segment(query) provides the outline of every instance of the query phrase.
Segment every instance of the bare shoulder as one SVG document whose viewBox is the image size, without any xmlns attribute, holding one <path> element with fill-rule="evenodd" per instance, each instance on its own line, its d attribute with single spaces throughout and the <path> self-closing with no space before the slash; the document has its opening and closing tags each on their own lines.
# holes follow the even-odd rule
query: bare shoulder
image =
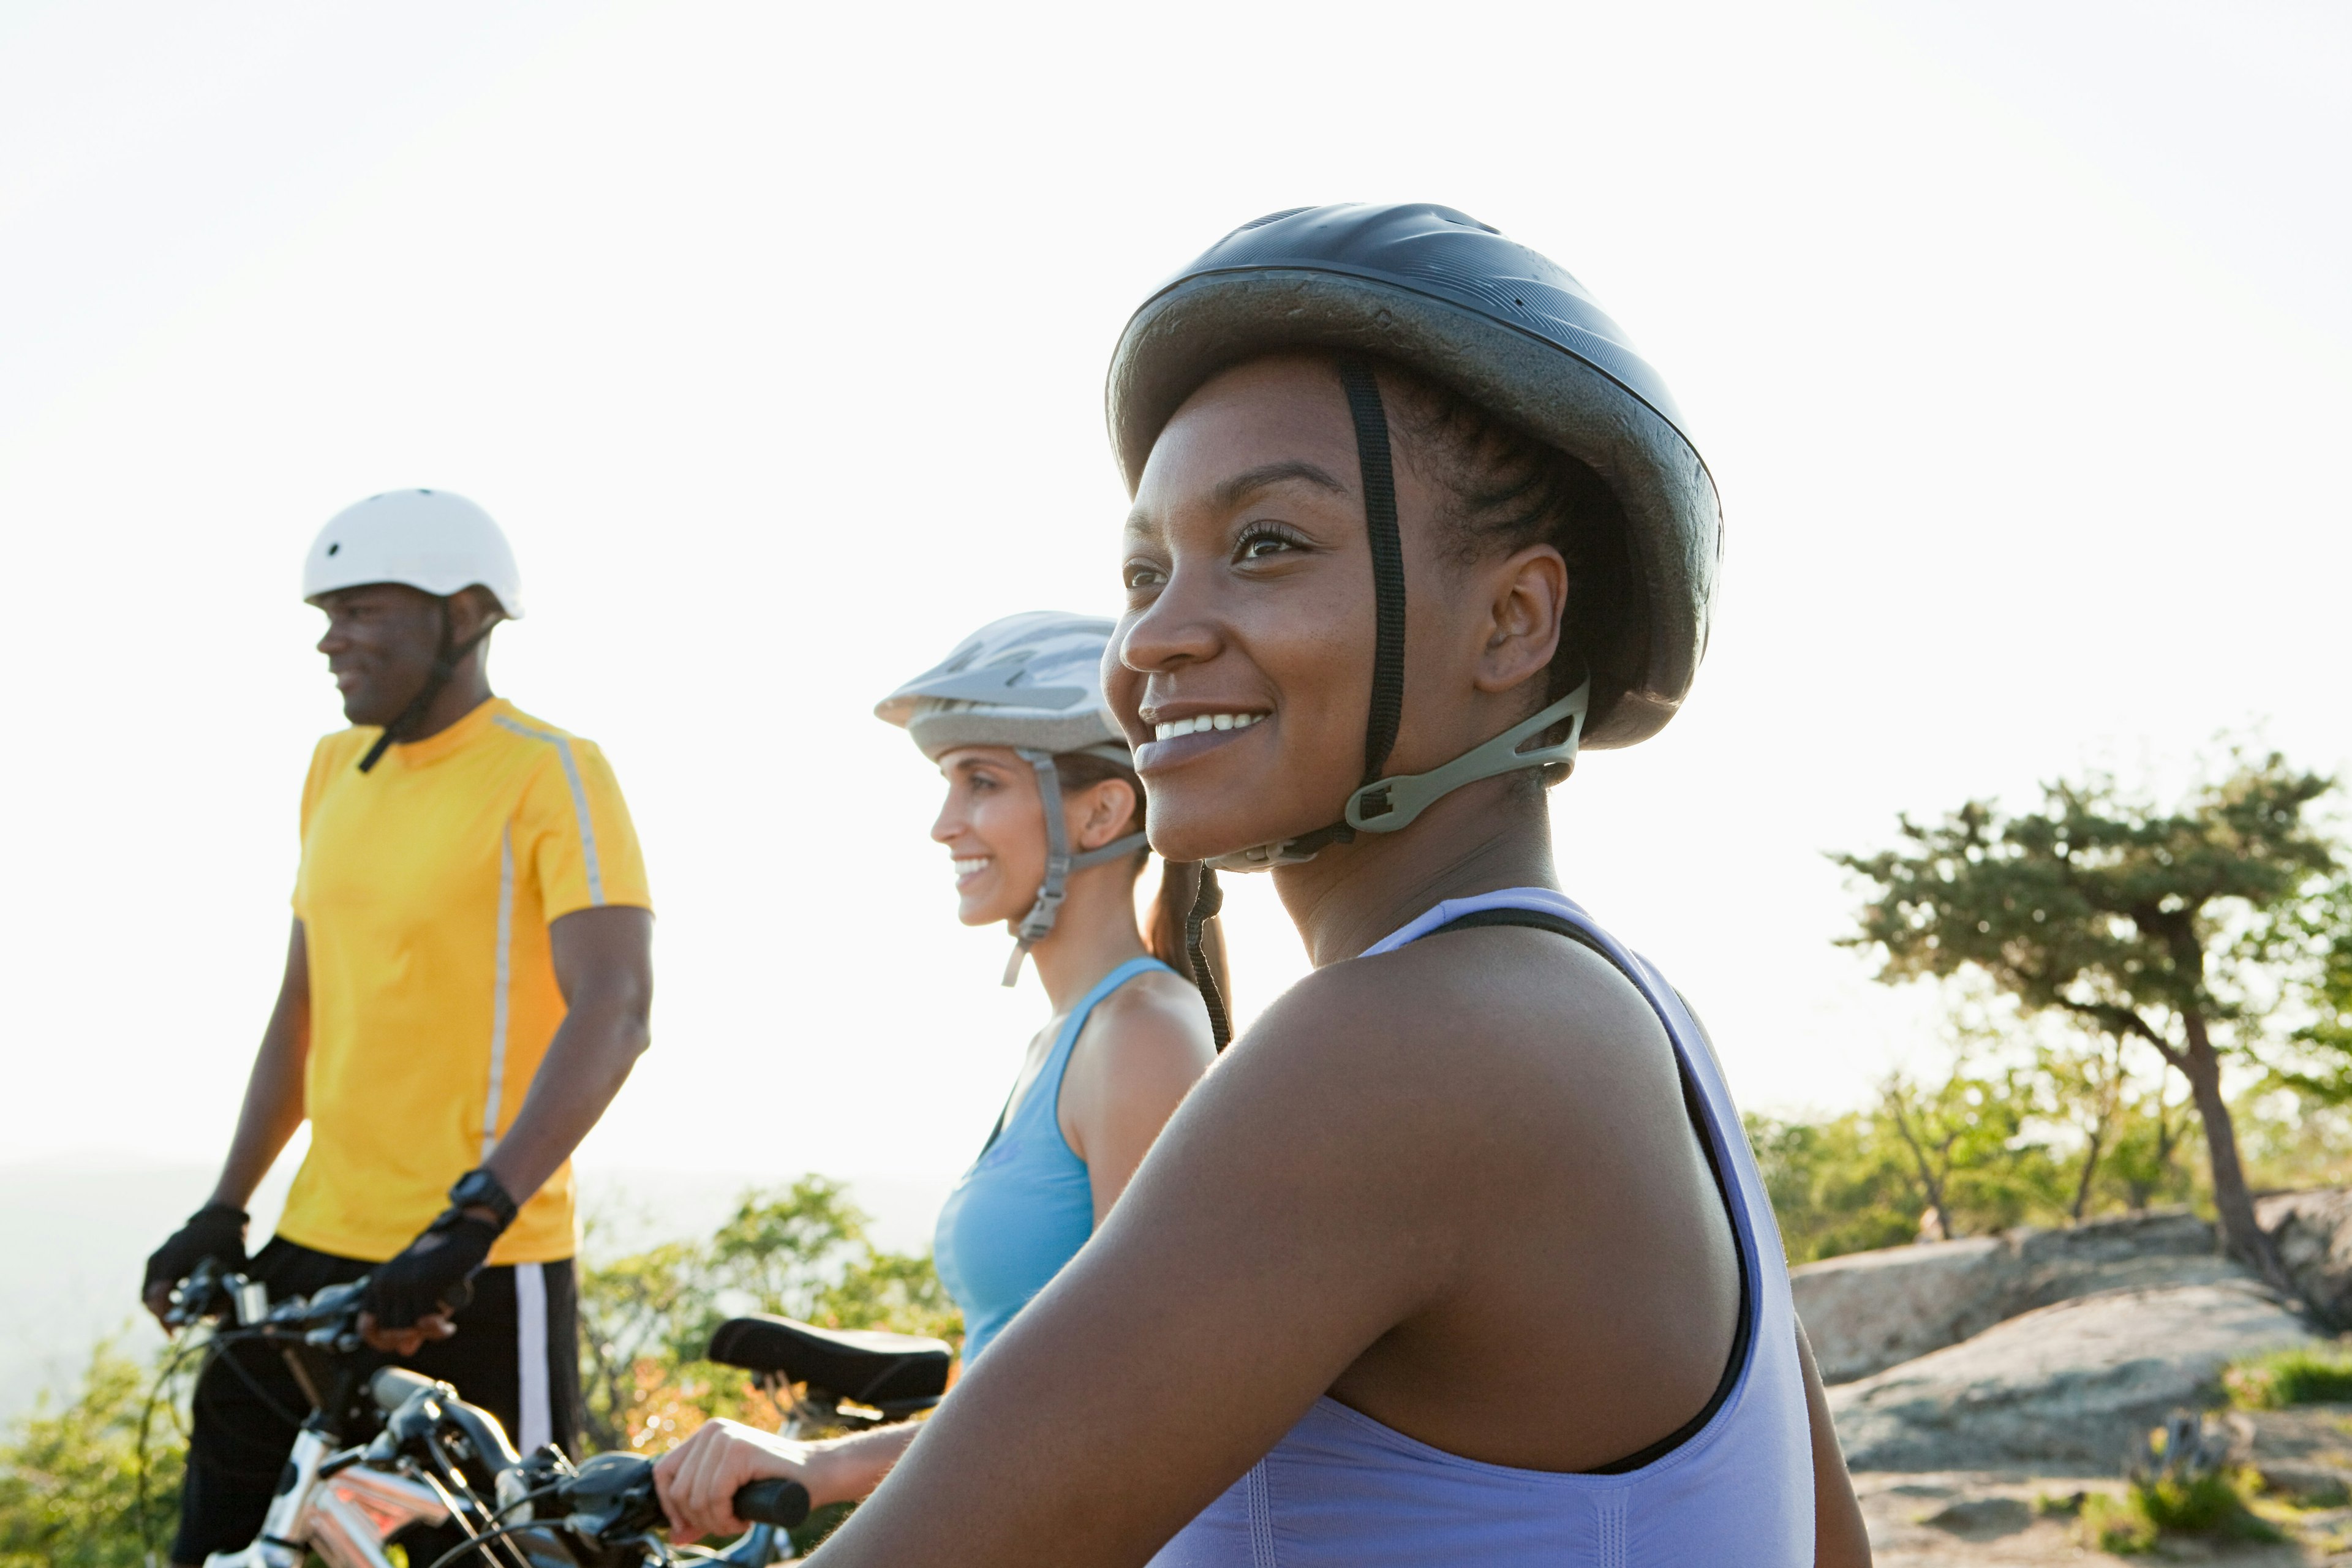
<svg viewBox="0 0 2352 1568">
<path fill-rule="evenodd" d="M 1213 1041 L 1199 994 L 1190 984 L 1172 973 L 1153 969 L 1128 981 L 1096 1005 L 1073 1048 L 1065 1102 L 1097 1093 L 1115 1095 L 1128 1086 L 1142 1087 L 1157 1098 L 1156 1085 L 1188 1086 L 1215 1060 Z"/>
<path fill-rule="evenodd" d="M 1646 997 L 1609 961 L 1581 945 L 1541 931 L 1496 926 L 1427 937 L 1389 953 L 1328 965 L 1299 983 L 1273 1005 L 1229 1052 L 1216 1077 L 1232 1079 L 1221 1096 L 1247 1097 L 1275 1112 L 1311 1101 L 1318 1115 L 1348 1114 L 1360 1127 L 1424 1135 L 1502 1129 L 1532 1112 L 1556 1135 L 1563 1127 L 1607 1127 L 1627 1097 L 1646 1104 L 1664 1092 L 1679 1116 L 1680 1097 L 1671 1041 Z"/>
<path fill-rule="evenodd" d="M 1082 1047 L 1115 1062 L 1130 1057 L 1153 1058 L 1171 1053 L 1203 1067 L 1213 1055 L 1213 1042 L 1199 992 L 1188 982 L 1171 972 L 1153 968 L 1130 979 L 1097 1004 L 1087 1024 Z"/>
</svg>

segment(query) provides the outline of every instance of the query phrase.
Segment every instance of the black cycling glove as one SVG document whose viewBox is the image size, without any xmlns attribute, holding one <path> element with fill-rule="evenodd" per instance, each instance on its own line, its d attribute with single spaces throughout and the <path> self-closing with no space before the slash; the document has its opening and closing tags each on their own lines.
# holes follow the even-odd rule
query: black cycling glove
<svg viewBox="0 0 2352 1568">
<path fill-rule="evenodd" d="M 395 1330 L 412 1328 L 419 1318 L 436 1311 L 461 1308 L 471 1297 L 466 1282 L 482 1267 L 502 1226 L 453 1209 L 444 1213 L 402 1253 L 371 1271 L 363 1302 L 379 1327 Z"/>
<path fill-rule="evenodd" d="M 226 1271 L 243 1271 L 248 1261 L 244 1240 L 249 1217 L 245 1210 L 222 1203 L 209 1203 L 198 1211 L 148 1259 L 142 1289 L 142 1297 L 158 1285 L 175 1285 L 187 1277 L 204 1258 L 211 1258 Z"/>
</svg>

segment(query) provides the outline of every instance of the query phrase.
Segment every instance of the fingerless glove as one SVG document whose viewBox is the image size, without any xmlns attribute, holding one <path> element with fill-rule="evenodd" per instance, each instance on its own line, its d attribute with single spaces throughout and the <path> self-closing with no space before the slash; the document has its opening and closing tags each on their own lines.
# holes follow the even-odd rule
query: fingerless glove
<svg viewBox="0 0 2352 1568">
<path fill-rule="evenodd" d="M 185 1278 L 206 1258 L 212 1258 L 226 1271 L 243 1271 L 248 1261 L 244 1240 L 249 1217 L 244 1210 L 221 1203 L 209 1203 L 198 1211 L 148 1259 L 142 1284 L 142 1295 L 159 1284 L 174 1285 Z"/>
<path fill-rule="evenodd" d="M 501 1228 L 491 1222 L 453 1209 L 444 1213 L 402 1253 L 371 1271 L 363 1301 L 380 1327 L 397 1330 L 412 1327 L 418 1319 L 440 1310 L 455 1310 L 471 1298 L 466 1283 L 482 1266 Z"/>
</svg>

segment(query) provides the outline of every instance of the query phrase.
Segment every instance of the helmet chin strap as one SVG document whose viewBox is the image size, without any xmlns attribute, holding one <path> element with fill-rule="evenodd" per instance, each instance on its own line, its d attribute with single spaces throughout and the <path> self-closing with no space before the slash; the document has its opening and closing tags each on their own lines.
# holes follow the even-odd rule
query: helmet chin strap
<svg viewBox="0 0 2352 1568">
<path fill-rule="evenodd" d="M 1208 863 L 1219 870 L 1253 871 L 1308 861 L 1331 842 L 1350 842 L 1357 832 L 1381 834 L 1402 830 L 1444 795 L 1480 780 L 1527 769 L 1572 763 L 1579 751 L 1592 686 L 1589 675 L 1574 690 L 1527 720 L 1438 768 L 1419 774 L 1397 775 L 1359 787 L 1349 795 L 1342 822 L 1291 840 L 1256 847 L 1216 858 Z M 1570 725 L 1568 736 L 1558 743 L 1526 752 L 1518 748 L 1565 721 Z"/>
<path fill-rule="evenodd" d="M 1032 748 L 1015 748 L 1017 754 L 1031 764 L 1036 774 L 1046 832 L 1048 851 L 1046 872 L 1034 904 L 1014 929 L 1017 941 L 1001 983 L 1008 988 L 1016 984 L 1024 959 L 1033 945 L 1052 932 L 1066 896 L 1068 874 L 1134 854 L 1148 847 L 1148 837 L 1141 833 L 1128 835 L 1093 850 L 1070 854 L 1057 772 L 1052 752 Z"/>
<path fill-rule="evenodd" d="M 462 659 L 484 640 L 499 622 L 496 616 L 462 644 L 454 644 L 448 597 L 439 599 L 440 628 L 436 655 L 425 679 L 398 716 L 389 722 L 357 765 L 362 774 L 371 772 L 394 742 L 404 740 L 446 688 Z"/>
<path fill-rule="evenodd" d="M 1382 773 L 1399 731 L 1404 679 L 1406 597 L 1389 429 L 1376 378 L 1367 363 L 1345 359 L 1338 365 L 1356 433 L 1375 587 L 1376 644 L 1363 775 L 1339 820 L 1307 835 L 1222 856 L 1206 863 L 1209 869 L 1245 872 L 1305 862 L 1331 844 L 1351 842 L 1358 832 L 1391 833 L 1410 825 L 1434 800 L 1468 784 L 1504 773 L 1572 762 L 1580 740 L 1591 695 L 1590 675 L 1570 693 L 1529 719 L 1439 768 L 1420 774 L 1384 778 Z M 1572 719 L 1569 736 L 1561 743 L 1523 753 L 1517 748 L 1549 729 Z"/>
</svg>

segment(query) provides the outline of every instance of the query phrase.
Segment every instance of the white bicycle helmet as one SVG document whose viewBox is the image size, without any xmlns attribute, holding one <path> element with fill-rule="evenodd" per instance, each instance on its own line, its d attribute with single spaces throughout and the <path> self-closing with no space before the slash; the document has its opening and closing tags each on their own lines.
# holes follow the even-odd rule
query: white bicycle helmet
<svg viewBox="0 0 2352 1568">
<path fill-rule="evenodd" d="M 455 643 L 447 609 L 448 598 L 478 584 L 491 594 L 503 619 L 522 618 L 520 573 L 509 542 L 493 520 L 478 505 L 453 492 L 421 489 L 383 492 L 347 508 L 331 518 L 314 541 L 304 563 L 300 593 L 307 603 L 341 589 L 388 583 L 410 586 L 441 600 L 441 638 L 429 676 L 400 715 L 390 722 L 357 765 L 362 773 L 371 772 L 390 745 L 402 739 L 439 695 L 462 658 L 488 635 L 489 626 L 461 644 Z"/>
<path fill-rule="evenodd" d="M 940 664 L 898 689 L 875 707 L 876 716 L 906 729 L 927 757 L 935 761 L 950 750 L 971 746 L 1012 747 L 1036 773 L 1048 844 L 1047 868 L 1034 906 L 1015 927 L 1016 942 L 1003 984 L 1013 985 L 1028 949 L 1053 930 L 1071 872 L 1133 855 L 1148 847 L 1145 834 L 1131 834 L 1091 851 L 1072 855 L 1067 841 L 1055 755 L 1084 752 L 1132 768 L 1130 747 L 1108 710 L 1099 670 L 1115 624 L 1108 620 L 1056 612 L 1028 612 L 992 622 L 961 641 Z"/>
<path fill-rule="evenodd" d="M 450 491 L 417 489 L 383 492 L 342 510 L 325 525 L 312 544 L 302 573 L 301 595 L 307 603 L 334 590 L 380 583 L 402 584 L 444 599 L 477 584 L 491 592 L 506 619 L 523 618 L 520 575 L 509 544 L 493 520 L 477 504 Z"/>
</svg>

